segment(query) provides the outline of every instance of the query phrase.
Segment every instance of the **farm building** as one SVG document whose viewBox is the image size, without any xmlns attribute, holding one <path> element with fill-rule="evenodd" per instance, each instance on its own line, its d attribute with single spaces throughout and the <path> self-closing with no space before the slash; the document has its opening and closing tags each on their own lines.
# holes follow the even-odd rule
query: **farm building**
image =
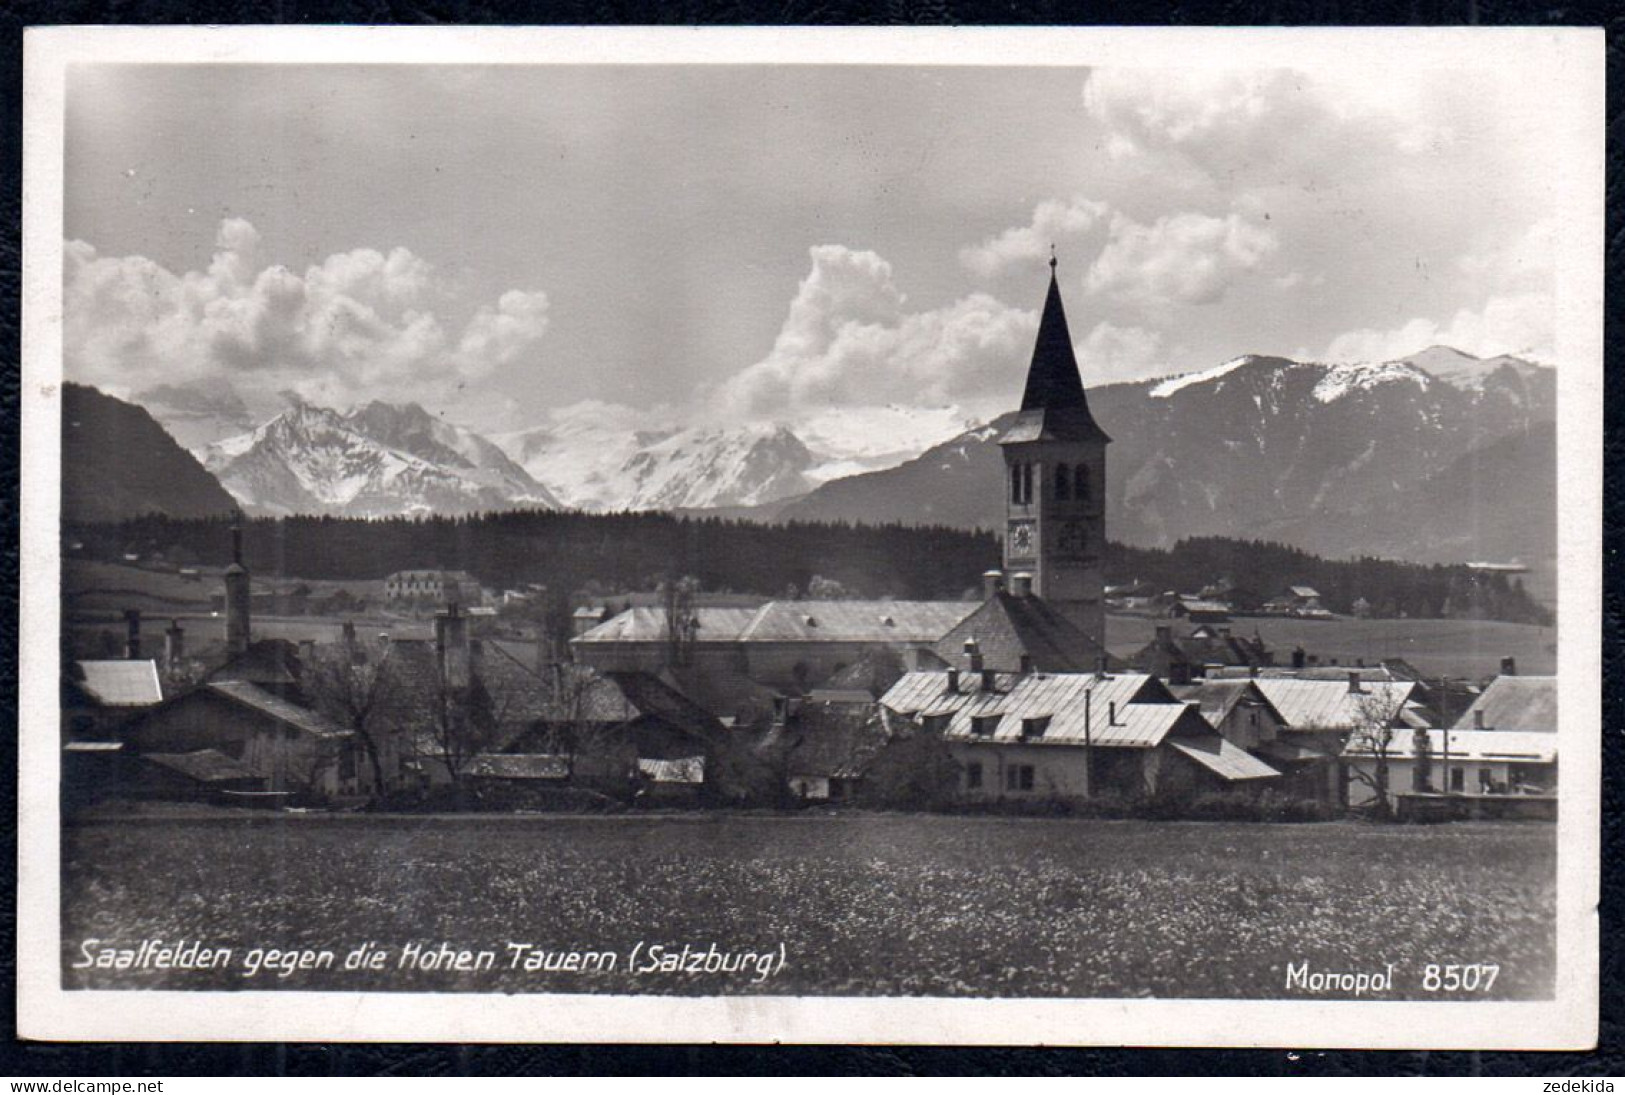
<svg viewBox="0 0 1625 1095">
<path fill-rule="evenodd" d="M 1172 625 L 1158 625 L 1152 640 L 1128 658 L 1129 667 L 1159 677 L 1173 684 L 1185 684 L 1202 677 L 1219 675 L 1213 670 L 1228 668 L 1247 670 L 1269 665 L 1273 657 L 1261 639 L 1251 639 L 1233 634 L 1229 626 L 1202 624 L 1186 636 L 1175 636 Z"/>
<path fill-rule="evenodd" d="M 1557 780 L 1557 736 L 1551 733 L 1505 730 L 1418 729 L 1396 731 L 1387 745 L 1388 787 L 1394 794 L 1427 793 L 1482 798 L 1555 795 Z M 1349 804 L 1356 807 L 1374 800 L 1378 748 L 1369 740 L 1352 740 L 1342 756 L 1350 771 Z"/>
<path fill-rule="evenodd" d="M 1178 701 L 1161 682 L 1145 674 L 1012 674 L 989 671 L 963 673 L 952 669 L 942 672 L 912 672 L 901 679 L 881 700 L 885 716 L 942 736 L 961 772 L 963 797 L 972 801 L 1087 798 L 1107 794 L 1135 797 L 1187 794 L 1200 790 L 1254 785 L 1277 777 L 1278 771 L 1219 736 L 1194 705 Z"/>
<path fill-rule="evenodd" d="M 484 597 L 479 581 L 465 571 L 451 570 L 406 570 L 390 574 L 385 580 L 385 597 L 392 602 L 454 603 L 466 606 L 480 604 Z"/>
<path fill-rule="evenodd" d="M 61 686 L 62 728 L 65 741 L 113 740 L 119 727 L 132 717 L 161 703 L 164 699 L 156 662 L 148 659 L 133 660 L 83 660 L 71 662 Z"/>
<path fill-rule="evenodd" d="M 360 759 L 355 736 L 316 712 L 242 680 L 215 680 L 165 703 L 133 722 L 126 731 L 127 746 L 141 756 L 187 754 L 210 750 L 221 753 L 263 781 L 266 790 L 340 796 L 370 791 L 370 773 Z"/>
</svg>

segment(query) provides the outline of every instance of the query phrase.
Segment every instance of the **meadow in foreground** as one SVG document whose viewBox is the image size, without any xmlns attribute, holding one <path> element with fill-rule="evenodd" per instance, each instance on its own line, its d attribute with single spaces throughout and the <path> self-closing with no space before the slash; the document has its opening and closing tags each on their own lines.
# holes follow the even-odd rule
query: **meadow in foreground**
<svg viewBox="0 0 1625 1095">
<path fill-rule="evenodd" d="M 383 818 L 306 816 L 151 819 L 66 825 L 63 831 L 63 971 L 65 987 L 873 995 L 1281 998 L 1290 964 L 1323 971 L 1395 970 L 1387 999 L 1466 996 L 1424 989 L 1426 964 L 1496 964 L 1490 999 L 1550 997 L 1554 961 L 1555 827 L 1541 824 L 1479 823 L 1421 827 L 1358 824 L 1281 825 L 886 815 Z M 83 968 L 87 954 L 158 940 L 232 949 L 231 961 L 209 970 L 143 968 Z M 651 946 L 776 957 L 767 977 L 750 965 L 728 972 L 658 968 Z M 242 961 L 255 949 L 333 951 L 335 964 L 280 972 L 274 962 L 245 978 Z M 414 943 L 418 954 L 490 951 L 494 961 L 475 969 L 401 967 L 401 955 Z M 377 968 L 342 969 L 347 954 L 367 941 L 387 956 Z M 613 968 L 560 968 L 570 954 L 614 954 Z"/>
</svg>

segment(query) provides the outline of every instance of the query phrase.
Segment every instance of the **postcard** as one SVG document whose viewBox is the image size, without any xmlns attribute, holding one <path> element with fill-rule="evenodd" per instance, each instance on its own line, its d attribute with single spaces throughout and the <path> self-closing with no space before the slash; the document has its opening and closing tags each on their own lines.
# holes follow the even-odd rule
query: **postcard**
<svg viewBox="0 0 1625 1095">
<path fill-rule="evenodd" d="M 26 35 L 19 1033 L 40 1040 L 809 1042 L 1572 1049 L 1596 1044 L 1598 979 L 1604 39 L 1600 30 L 62 28 Z"/>
</svg>

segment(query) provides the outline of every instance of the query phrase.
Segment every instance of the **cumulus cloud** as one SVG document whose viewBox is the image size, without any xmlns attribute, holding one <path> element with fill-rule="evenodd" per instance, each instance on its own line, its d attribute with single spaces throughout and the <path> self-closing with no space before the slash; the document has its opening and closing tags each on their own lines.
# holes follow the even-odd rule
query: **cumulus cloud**
<svg viewBox="0 0 1625 1095">
<path fill-rule="evenodd" d="M 1207 304 L 1221 300 L 1239 277 L 1254 269 L 1279 246 L 1274 231 L 1233 214 L 1217 218 L 1198 213 L 1184 213 L 1160 218 L 1148 226 L 1119 215 L 1113 217 L 1109 240 L 1085 277 L 1089 291 L 1109 293 L 1128 301 L 1148 305 L 1172 303 Z"/>
<path fill-rule="evenodd" d="M 1091 385 L 1138 379 L 1167 372 L 1162 333 L 1136 326 L 1117 326 L 1108 321 L 1101 321 L 1074 348 L 1085 383 Z"/>
<path fill-rule="evenodd" d="M 368 398 L 437 400 L 460 386 L 483 379 L 531 349 L 548 328 L 548 301 L 545 293 L 511 290 L 449 331 L 439 313 L 457 309 L 455 297 L 427 262 L 401 247 L 386 253 L 366 248 L 335 254 L 299 273 L 280 266 L 260 266 L 258 233 L 247 220 L 232 218 L 221 222 L 215 241 L 217 250 L 205 270 L 177 274 L 142 256 L 103 256 L 89 243 L 71 240 L 65 248 L 64 345 L 66 375 L 126 395 L 159 384 L 182 384 L 225 376 L 248 398 L 289 390 L 307 398 L 342 404 Z"/>
<path fill-rule="evenodd" d="M 706 395 L 723 412 L 745 418 L 785 416 L 826 407 L 895 402 L 918 405 L 976 401 L 978 397 L 1009 394 L 1018 387 L 1036 329 L 1037 314 L 1007 306 L 989 295 L 976 293 L 938 309 L 910 312 L 894 280 L 891 265 L 874 253 L 828 244 L 810 250 L 811 270 L 801 283 L 770 353 Z"/>
<path fill-rule="evenodd" d="M 991 278 L 1016 267 L 1033 265 L 1049 257 L 1049 245 L 1072 239 L 1088 231 L 1108 213 L 1108 206 L 1104 203 L 1078 198 L 1070 201 L 1048 200 L 1037 204 L 1029 225 L 1011 228 L 975 246 L 962 249 L 959 256 L 961 264 L 970 272 L 984 278 Z"/>
<path fill-rule="evenodd" d="M 1408 356 L 1434 345 L 1444 345 L 1481 357 L 1511 354 L 1546 362 L 1553 361 L 1553 300 L 1548 293 L 1533 291 L 1490 298 L 1480 309 L 1462 309 L 1445 322 L 1419 317 L 1389 330 L 1370 328 L 1347 332 L 1334 338 L 1320 357 L 1329 361 L 1389 361 Z"/>
</svg>

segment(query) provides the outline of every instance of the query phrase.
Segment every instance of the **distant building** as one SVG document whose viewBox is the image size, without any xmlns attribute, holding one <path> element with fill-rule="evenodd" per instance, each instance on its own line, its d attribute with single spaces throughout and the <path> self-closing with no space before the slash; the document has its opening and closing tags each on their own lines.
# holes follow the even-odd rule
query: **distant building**
<svg viewBox="0 0 1625 1095">
<path fill-rule="evenodd" d="M 1288 616 L 1306 619 L 1333 619 L 1333 614 L 1323 605 L 1320 593 L 1312 587 L 1304 585 L 1290 585 L 1278 596 L 1265 603 L 1261 610 L 1267 614 Z"/>
<path fill-rule="evenodd" d="M 1172 684 L 1186 684 L 1201 678 L 1219 675 L 1218 670 L 1253 671 L 1273 663 L 1273 655 L 1260 638 L 1249 638 L 1234 634 L 1230 627 L 1203 624 L 1185 636 L 1176 636 L 1172 625 L 1158 625 L 1152 640 L 1127 659 L 1132 668 L 1158 676 Z"/>
<path fill-rule="evenodd" d="M 406 570 L 390 574 L 385 580 L 385 598 L 393 602 L 419 602 L 437 604 L 454 603 L 465 606 L 482 604 L 483 592 L 478 580 L 465 571 L 447 570 Z"/>
</svg>

